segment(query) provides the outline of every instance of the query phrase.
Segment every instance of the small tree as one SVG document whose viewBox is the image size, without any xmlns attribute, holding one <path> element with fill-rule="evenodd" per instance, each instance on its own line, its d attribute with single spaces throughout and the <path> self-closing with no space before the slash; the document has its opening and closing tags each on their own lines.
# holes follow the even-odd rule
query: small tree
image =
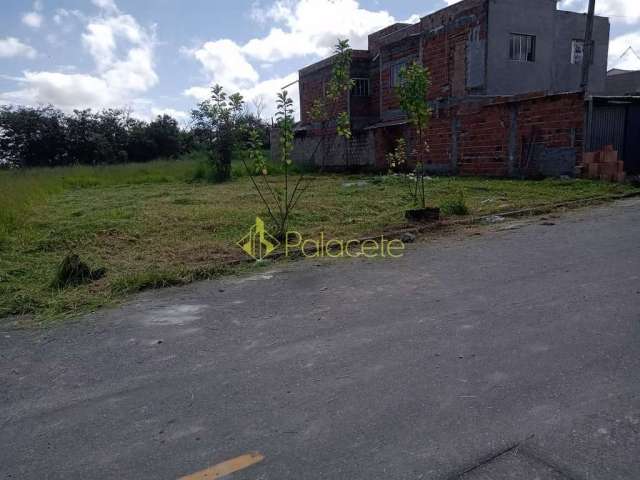
<svg viewBox="0 0 640 480">
<path fill-rule="evenodd" d="M 426 172 L 425 165 L 425 157 L 429 150 L 426 134 L 432 111 L 427 102 L 428 92 L 431 86 L 429 70 L 415 62 L 400 71 L 400 83 L 396 90 L 400 101 L 401 108 L 406 114 L 410 124 L 415 129 L 416 139 L 412 155 L 415 159 L 416 184 L 413 192 L 414 202 L 423 208 L 426 207 L 425 189 L 424 184 Z"/>
<path fill-rule="evenodd" d="M 300 174 L 294 185 L 291 179 L 293 141 L 294 137 L 293 100 L 289 97 L 288 92 L 285 90 L 278 94 L 276 115 L 278 128 L 280 133 L 280 153 L 284 174 L 284 185 L 282 190 L 271 184 L 268 177 L 269 173 L 262 149 L 263 147 L 260 132 L 254 128 L 250 133 L 247 148 L 251 165 L 247 164 L 244 158 L 242 160 L 254 186 L 266 207 L 271 219 L 277 228 L 277 236 L 282 239 L 286 235 L 290 215 L 304 192 L 309 187 L 309 182 L 303 183 L 304 174 Z M 257 177 L 261 178 L 261 182 L 257 181 Z M 271 198 L 274 203 L 270 201 L 266 198 Z"/>
<path fill-rule="evenodd" d="M 216 181 L 225 181 L 231 178 L 231 165 L 233 150 L 237 140 L 237 123 L 244 109 L 244 101 L 242 95 L 236 93 L 228 97 L 222 86 L 216 84 L 211 90 L 211 97 L 199 104 L 197 109 L 192 111 L 192 115 L 194 132 L 206 145 L 210 163 L 214 170 L 214 177 Z"/>
<path fill-rule="evenodd" d="M 312 120 L 320 123 L 321 127 L 320 140 L 312 155 L 316 153 L 317 149 L 324 141 L 326 135 L 332 136 L 334 132 L 328 132 L 328 125 L 334 120 L 336 125 L 336 134 L 344 139 L 345 151 L 345 165 L 349 164 L 348 151 L 348 141 L 352 138 L 350 111 L 340 108 L 344 106 L 341 102 L 349 93 L 353 87 L 354 82 L 351 78 L 352 51 L 348 39 L 338 41 L 334 48 L 334 61 L 331 76 L 323 95 L 314 101 L 308 115 Z M 327 145 L 323 158 L 323 166 L 329 150 L 331 145 Z"/>
</svg>

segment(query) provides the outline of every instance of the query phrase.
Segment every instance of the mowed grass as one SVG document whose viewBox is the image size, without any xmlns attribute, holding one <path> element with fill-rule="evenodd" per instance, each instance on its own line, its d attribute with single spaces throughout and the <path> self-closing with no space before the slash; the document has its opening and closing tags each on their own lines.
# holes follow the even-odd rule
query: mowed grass
<svg viewBox="0 0 640 480">
<path fill-rule="evenodd" d="M 218 185 L 191 182 L 197 161 L 190 159 L 118 166 L 37 169 L 21 172 L 0 171 L 0 317 L 21 316 L 23 324 L 45 324 L 120 301 L 131 293 L 145 289 L 181 284 L 237 271 L 232 262 L 244 258 L 236 243 L 254 222 L 257 215 L 268 218 L 262 203 L 247 176 Z M 379 233 L 404 225 L 404 211 L 409 205 L 406 183 L 397 177 L 323 175 L 313 174 L 311 185 L 292 216 L 290 227 L 309 237 L 325 232 L 325 237 L 346 239 Z M 427 182 L 429 205 L 439 206 L 463 197 L 471 214 L 496 213 L 533 206 L 632 191 L 628 186 L 583 180 L 571 181 L 552 180 L 538 181 L 495 180 L 478 178 L 437 177 Z M 51 286 L 56 267 L 68 252 L 76 253 L 92 267 L 106 267 L 106 277 L 90 284 L 60 290 Z M 275 175 L 270 181 L 281 186 L 284 177 Z"/>
</svg>

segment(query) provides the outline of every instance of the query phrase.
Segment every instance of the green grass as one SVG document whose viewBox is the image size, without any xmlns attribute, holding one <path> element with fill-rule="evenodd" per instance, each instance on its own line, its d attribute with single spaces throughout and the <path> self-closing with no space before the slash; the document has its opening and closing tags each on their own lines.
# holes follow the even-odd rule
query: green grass
<svg viewBox="0 0 640 480">
<path fill-rule="evenodd" d="M 465 190 L 459 189 L 456 193 L 450 197 L 444 199 L 440 204 L 441 214 L 445 216 L 463 216 L 469 214 L 469 208 L 466 202 L 464 191 Z"/>
<path fill-rule="evenodd" d="M 0 318 L 10 315 L 26 315 L 38 324 L 45 324 L 120 301 L 131 293 L 146 289 L 182 284 L 237 271 L 229 262 L 243 258 L 236 244 L 259 215 L 267 218 L 260 200 L 247 177 L 216 185 L 191 181 L 199 159 L 191 158 L 183 161 L 162 161 L 135 165 L 38 169 L 21 172 L 0 171 Z M 312 185 L 293 214 L 290 227 L 308 236 L 324 231 L 326 237 L 349 238 L 378 233 L 404 225 L 403 212 L 408 205 L 406 184 L 396 177 L 314 175 Z M 437 177 L 427 183 L 428 203 L 433 206 L 454 205 L 449 214 L 460 213 L 460 194 L 470 214 L 496 213 L 555 202 L 574 200 L 630 191 L 632 187 L 592 181 L 527 181 Z M 92 268 L 106 267 L 106 275 L 96 282 L 60 290 L 51 287 L 55 272 L 62 259 L 73 250 Z M 273 182 L 282 182 L 282 176 L 273 176 Z"/>
<path fill-rule="evenodd" d="M 141 185 L 162 183 L 183 182 L 191 177 L 196 160 L 188 158 L 184 161 L 163 160 L 141 164 L 130 164 L 92 167 L 84 166 L 22 170 L 0 170 L 0 245 L 16 230 L 29 223 L 29 217 L 33 207 L 46 205 L 50 198 L 70 190 L 129 185 Z"/>
</svg>

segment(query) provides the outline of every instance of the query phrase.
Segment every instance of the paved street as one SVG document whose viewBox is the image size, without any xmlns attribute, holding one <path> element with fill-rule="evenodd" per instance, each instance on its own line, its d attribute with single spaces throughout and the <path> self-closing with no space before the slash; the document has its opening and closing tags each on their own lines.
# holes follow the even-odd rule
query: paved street
<svg viewBox="0 0 640 480">
<path fill-rule="evenodd" d="M 0 479 L 176 479 L 254 451 L 265 459 L 231 475 L 229 479 L 575 479 L 640 479 L 640 201 L 630 200 L 550 218 L 484 226 L 479 235 L 459 234 L 411 245 L 402 260 L 305 261 L 258 271 L 254 275 L 201 283 L 184 288 L 145 293 L 121 308 L 109 310 L 53 330 L 34 332 L 0 333 Z"/>
</svg>

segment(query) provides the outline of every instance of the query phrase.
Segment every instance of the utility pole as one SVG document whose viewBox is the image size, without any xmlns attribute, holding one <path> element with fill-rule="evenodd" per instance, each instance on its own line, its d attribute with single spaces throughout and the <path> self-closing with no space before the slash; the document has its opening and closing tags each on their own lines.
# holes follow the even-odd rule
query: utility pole
<svg viewBox="0 0 640 480">
<path fill-rule="evenodd" d="M 593 41 L 593 33 L 595 9 L 595 0 L 589 0 L 589 5 L 587 17 L 586 28 L 583 50 L 582 69 L 582 75 L 581 88 L 584 92 L 588 91 L 590 68 L 593 62 L 593 52 L 594 48 Z"/>
</svg>

